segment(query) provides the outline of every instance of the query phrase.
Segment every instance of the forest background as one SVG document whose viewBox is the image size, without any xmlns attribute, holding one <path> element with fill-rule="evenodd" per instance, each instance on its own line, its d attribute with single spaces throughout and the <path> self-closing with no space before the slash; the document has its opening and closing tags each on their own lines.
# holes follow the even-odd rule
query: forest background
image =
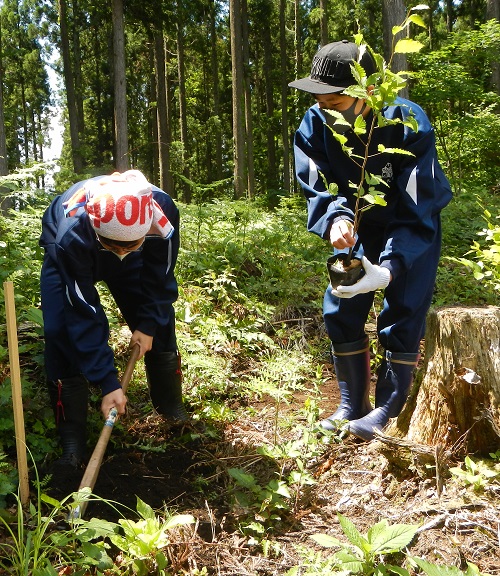
<svg viewBox="0 0 500 576">
<path fill-rule="evenodd" d="M 277 465 L 265 468 L 253 445 L 243 457 L 245 473 L 253 473 L 253 504 L 234 506 L 234 529 L 259 545 L 277 535 L 287 502 L 297 519 L 309 505 L 307 467 L 318 460 L 319 447 L 304 432 L 304 420 L 313 425 L 329 399 L 321 387 L 332 378 L 327 340 L 321 318 L 321 298 L 327 282 L 325 264 L 330 248 L 305 229 L 305 202 L 294 178 L 292 136 L 312 98 L 287 87 L 289 81 L 308 74 L 312 57 L 320 45 L 361 32 L 375 51 L 390 55 L 393 29 L 417 2 L 366 0 L 254 0 L 162 2 L 0 0 L 0 279 L 15 283 L 28 448 L 38 466 L 57 452 L 56 433 L 45 393 L 43 370 L 43 335 L 38 282 L 42 253 L 38 245 L 41 215 L 51 198 L 76 181 L 117 169 L 138 168 L 175 198 L 182 212 L 182 245 L 177 271 L 180 293 L 176 306 L 179 346 L 183 355 L 186 401 L 195 419 L 207 423 L 205 440 L 217 467 L 221 465 L 220 446 L 209 445 L 250 421 L 245 439 L 257 425 L 267 427 L 266 457 Z M 440 160 L 452 186 L 455 198 L 443 213 L 443 248 L 433 305 L 497 305 L 500 280 L 500 233 L 498 221 L 500 201 L 500 0 L 496 0 L 430 1 L 428 10 L 418 10 L 429 29 L 409 28 L 410 35 L 425 46 L 418 54 L 398 55 L 393 69 L 412 71 L 406 94 L 425 109 L 434 125 Z M 0 286 L 0 515 L 18 486 L 3 293 Z M 189 485 L 213 505 L 218 498 L 227 507 L 244 475 L 215 472 L 216 487 L 201 473 Z M 100 286 L 110 322 L 117 362 L 124 364 L 128 339 L 121 316 Z M 131 418 L 142 419 L 151 412 L 141 370 L 130 393 Z M 62 154 L 55 163 L 46 162 L 56 107 L 62 117 Z M 278 488 L 288 495 L 274 493 L 276 509 L 263 510 L 267 481 L 280 469 Z M 139 443 L 144 453 L 173 450 L 155 431 Z M 130 446 L 129 430 L 118 426 L 113 448 Z M 282 439 L 293 430 L 301 433 L 300 456 Z M 93 431 L 100 430 L 98 396 L 94 396 Z M 379 360 L 376 338 L 372 336 L 373 365 Z M 57 88 L 49 79 L 49 66 L 59 80 Z M 295 416 L 282 423 L 279 412 Z M 296 398 L 307 399 L 300 409 Z"/>
</svg>

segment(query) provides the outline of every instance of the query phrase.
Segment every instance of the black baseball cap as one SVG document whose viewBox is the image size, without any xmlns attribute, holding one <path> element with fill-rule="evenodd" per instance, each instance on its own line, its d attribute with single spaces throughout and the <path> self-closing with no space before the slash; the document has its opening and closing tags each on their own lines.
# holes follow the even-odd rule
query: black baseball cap
<svg viewBox="0 0 500 576">
<path fill-rule="evenodd" d="M 345 40 L 330 43 L 322 47 L 316 54 L 313 59 L 310 76 L 296 80 L 288 84 L 289 87 L 296 88 L 303 91 L 315 94 L 322 94 L 337 93 L 356 83 L 351 70 L 351 64 L 357 60 L 364 69 L 368 77 L 376 71 L 375 61 L 369 51 L 363 46 L 361 50 L 357 44 Z"/>
</svg>

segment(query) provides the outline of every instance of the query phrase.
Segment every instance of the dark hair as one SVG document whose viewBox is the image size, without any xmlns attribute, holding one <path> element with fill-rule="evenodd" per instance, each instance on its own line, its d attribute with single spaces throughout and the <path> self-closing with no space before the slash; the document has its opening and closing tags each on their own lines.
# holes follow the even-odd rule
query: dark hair
<svg viewBox="0 0 500 576">
<path fill-rule="evenodd" d="M 131 240 L 123 241 L 109 239 L 105 237 L 98 234 L 98 239 L 103 241 L 106 245 L 118 247 L 127 249 L 136 245 L 141 238 L 135 240 L 129 241 Z"/>
</svg>

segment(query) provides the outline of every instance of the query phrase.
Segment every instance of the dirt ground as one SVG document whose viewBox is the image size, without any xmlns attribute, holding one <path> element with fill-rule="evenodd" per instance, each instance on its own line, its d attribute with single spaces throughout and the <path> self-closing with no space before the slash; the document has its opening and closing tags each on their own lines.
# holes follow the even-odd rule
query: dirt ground
<svg viewBox="0 0 500 576">
<path fill-rule="evenodd" d="M 152 414 L 142 419 L 131 413 L 122 422 L 123 429 L 112 432 L 126 437 L 109 446 L 94 489 L 95 494 L 105 499 L 117 501 L 135 511 L 137 496 L 158 511 L 166 506 L 171 512 L 194 515 L 197 524 L 174 535 L 168 552 L 174 569 L 189 574 L 206 567 L 209 575 L 240 576 L 260 576 L 283 575 L 291 568 L 301 564 L 298 546 L 316 546 L 309 536 L 318 533 L 327 533 L 347 542 L 339 524 L 337 511 L 349 518 L 363 534 L 384 517 L 391 524 L 419 524 L 420 528 L 411 546 L 411 553 L 435 563 L 466 569 L 468 562 L 475 563 L 484 574 L 500 575 L 500 486 L 491 483 L 483 493 L 477 494 L 447 479 L 439 496 L 434 476 L 418 465 L 405 471 L 394 468 L 384 455 L 382 442 L 363 443 L 348 438 L 339 443 L 333 443 L 307 464 L 317 483 L 303 491 L 295 508 L 283 515 L 269 536 L 279 544 L 279 553 L 264 555 L 260 547 L 250 545 L 239 529 L 240 517 L 234 503 L 234 486 L 227 471 L 231 467 L 241 468 L 259 478 L 274 472 L 269 469 L 270 462 L 256 453 L 255 448 L 265 442 L 272 442 L 274 426 L 264 400 L 250 416 L 219 428 L 194 426 L 172 427 Z M 91 502 L 84 516 L 117 520 L 118 514 L 110 506 L 101 502 Z M 324 385 L 322 409 L 335 408 L 337 401 L 336 383 L 332 380 Z M 76 489 L 82 477 L 78 474 L 72 479 L 53 479 L 52 495 L 59 496 L 73 483 Z M 124 516 L 134 519 L 132 513 L 124 511 Z M 282 407 L 294 412 L 293 404 Z M 293 439 L 295 431 L 291 428 L 288 435 Z"/>
</svg>

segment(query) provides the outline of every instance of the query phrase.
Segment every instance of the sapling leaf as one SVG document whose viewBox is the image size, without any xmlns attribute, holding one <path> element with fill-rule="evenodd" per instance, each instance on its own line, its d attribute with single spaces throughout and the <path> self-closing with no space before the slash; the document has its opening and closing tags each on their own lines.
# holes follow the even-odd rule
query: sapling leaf
<svg viewBox="0 0 500 576">
<path fill-rule="evenodd" d="M 335 559 L 342 569 L 342 572 L 348 571 L 349 574 L 370 574 L 370 568 L 362 561 L 352 554 L 345 550 L 342 550 L 334 554 Z"/>
<path fill-rule="evenodd" d="M 347 537 L 352 544 L 357 547 L 363 552 L 367 551 L 367 545 L 369 546 L 368 541 L 363 537 L 354 524 L 354 523 L 344 516 L 339 513 L 337 513 L 341 527 Z"/>
<path fill-rule="evenodd" d="M 417 53 L 423 48 L 423 44 L 419 42 L 412 39 L 404 39 L 398 41 L 394 49 L 394 53 Z"/>
<path fill-rule="evenodd" d="M 400 576 L 409 576 L 409 571 L 404 568 L 398 566 L 386 564 L 385 567 L 386 568 L 388 572 L 397 574 Z"/>
<path fill-rule="evenodd" d="M 320 534 L 314 534 L 309 537 L 319 544 L 324 547 L 329 548 L 337 546 L 341 547 L 344 546 L 341 541 L 334 537 L 326 534 L 318 533 Z"/>
<path fill-rule="evenodd" d="M 379 152 L 383 153 L 392 154 L 398 154 L 410 156 L 415 156 L 412 152 L 404 149 L 396 148 L 386 148 L 382 145 L 379 145 Z"/>
<path fill-rule="evenodd" d="M 411 542 L 414 537 L 419 526 L 416 525 L 395 524 L 391 526 L 386 525 L 386 529 L 374 532 L 373 537 L 371 541 L 374 553 L 382 554 L 400 551 Z"/>
<path fill-rule="evenodd" d="M 137 498 L 137 503 L 136 507 L 139 514 L 143 519 L 148 519 L 155 518 L 155 513 L 152 508 L 151 506 L 144 502 L 138 497 Z"/>
<path fill-rule="evenodd" d="M 376 185 L 381 183 L 384 182 L 382 178 L 381 177 L 366 171 L 365 174 L 365 180 L 368 185 Z"/>
<path fill-rule="evenodd" d="M 363 195 L 363 200 L 371 205 L 372 205 L 376 204 L 376 200 L 374 195 L 368 193 Z"/>
<path fill-rule="evenodd" d="M 404 30 L 404 26 L 398 25 L 392 27 L 392 35 L 394 36 L 400 32 Z"/>
<path fill-rule="evenodd" d="M 411 9 L 413 11 L 428 10 L 430 9 L 428 5 L 423 4 L 419 4 Z"/>
<path fill-rule="evenodd" d="M 355 134 L 365 134 L 366 132 L 366 122 L 362 115 L 360 115 L 356 117 L 353 128 Z"/>
<path fill-rule="evenodd" d="M 418 26 L 423 28 L 426 29 L 427 27 L 423 19 L 417 14 L 411 14 L 408 18 L 408 23 L 412 22 Z"/>
<path fill-rule="evenodd" d="M 417 557 L 412 557 L 412 559 L 427 576 L 463 576 L 464 573 L 458 568 L 454 566 L 447 566 L 437 565 Z"/>
</svg>

